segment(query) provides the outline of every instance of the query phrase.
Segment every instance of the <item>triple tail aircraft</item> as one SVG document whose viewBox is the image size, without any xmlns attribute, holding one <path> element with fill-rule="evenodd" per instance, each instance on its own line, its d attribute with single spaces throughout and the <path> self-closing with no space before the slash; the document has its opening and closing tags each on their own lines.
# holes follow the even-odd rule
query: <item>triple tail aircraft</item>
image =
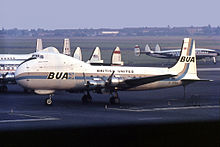
<svg viewBox="0 0 220 147">
<path fill-rule="evenodd" d="M 137 44 L 135 47 L 134 51 L 136 56 L 140 56 L 140 54 L 145 54 L 153 57 L 162 58 L 173 59 L 177 59 L 179 58 L 181 49 L 169 50 L 161 51 L 161 48 L 159 44 L 156 45 L 155 50 L 156 51 L 151 50 L 150 46 L 147 43 L 144 51 L 141 51 L 139 46 Z M 213 63 L 216 64 L 216 57 L 220 55 L 220 53 L 213 49 L 197 48 L 195 50 L 197 59 L 213 58 Z"/>
<path fill-rule="evenodd" d="M 15 78 L 17 83 L 25 88 L 32 89 L 36 93 L 42 95 L 48 95 L 45 102 L 48 106 L 52 104 L 52 96 L 55 91 L 62 90 L 70 92 L 80 92 L 84 93 L 82 99 L 83 103 L 88 103 L 92 101 L 90 93 L 92 91 L 96 93 L 102 94 L 106 93 L 111 95 L 109 102 L 112 104 L 117 104 L 121 102 L 118 95 L 118 91 L 136 91 L 154 89 L 165 88 L 179 86 L 185 86 L 188 84 L 198 81 L 203 81 L 197 75 L 195 48 L 195 41 L 190 38 L 184 38 L 180 56 L 177 62 L 174 66 L 169 68 L 161 67 L 141 67 L 119 66 L 95 66 L 72 57 L 57 53 L 40 53 L 41 58 L 37 57 L 29 59 L 19 65 L 15 74 Z"/>
</svg>

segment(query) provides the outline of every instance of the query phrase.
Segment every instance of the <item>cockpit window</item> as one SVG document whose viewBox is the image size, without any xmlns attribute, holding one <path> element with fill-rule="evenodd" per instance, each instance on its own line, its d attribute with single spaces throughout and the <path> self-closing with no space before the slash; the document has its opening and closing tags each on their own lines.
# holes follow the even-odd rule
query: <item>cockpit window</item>
<svg viewBox="0 0 220 147">
<path fill-rule="evenodd" d="M 38 58 L 43 59 L 45 57 L 43 55 L 37 54 L 33 54 L 32 57 L 34 58 Z"/>
</svg>

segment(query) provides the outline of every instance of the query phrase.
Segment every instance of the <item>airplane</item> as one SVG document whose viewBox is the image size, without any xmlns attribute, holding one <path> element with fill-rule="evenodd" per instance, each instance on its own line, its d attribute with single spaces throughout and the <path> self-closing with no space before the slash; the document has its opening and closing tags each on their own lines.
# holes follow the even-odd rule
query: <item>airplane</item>
<svg viewBox="0 0 220 147">
<path fill-rule="evenodd" d="M 139 46 L 137 44 L 135 47 L 134 51 L 136 56 L 140 56 L 140 54 L 145 54 L 154 57 L 160 58 L 177 59 L 179 58 L 180 52 L 181 51 L 180 49 L 170 50 L 161 51 L 159 44 L 156 45 L 155 50 L 156 51 L 152 51 L 148 44 L 146 44 L 145 49 L 145 51 L 141 51 Z M 215 65 L 216 63 L 216 57 L 220 55 L 220 53 L 213 49 L 197 48 L 195 50 L 197 59 L 212 58 L 213 58 L 213 61 Z"/>
<path fill-rule="evenodd" d="M 195 41 L 190 38 L 184 38 L 181 51 L 181 54 L 177 62 L 174 66 L 169 68 L 161 67 L 139 67 L 117 66 L 94 66 L 74 58 L 57 53 L 39 53 L 43 58 L 38 57 L 29 59 L 18 66 L 15 75 L 16 82 L 23 87 L 34 90 L 35 94 L 45 95 L 49 95 L 45 102 L 46 105 L 52 105 L 52 96 L 56 90 L 64 90 L 70 92 L 80 92 L 84 93 L 82 100 L 83 103 L 89 103 L 93 101 L 89 91 L 102 94 L 106 93 L 111 94 L 110 101 L 111 104 L 119 104 L 120 100 L 118 96 L 118 91 L 137 91 L 144 90 L 165 88 L 179 86 L 183 86 L 185 91 L 185 86 L 196 81 L 209 81 L 200 79 L 197 75 L 196 59 L 195 52 Z"/>
<path fill-rule="evenodd" d="M 0 54 L 0 92 L 7 92 L 7 88 L 8 89 L 6 85 L 9 84 L 14 84 L 16 83 L 14 78 L 14 74 L 18 65 L 22 63 L 24 61 L 32 56 L 32 52 L 31 54 Z M 36 52 L 38 52 L 42 50 L 43 48 L 42 41 L 41 39 L 37 39 Z"/>
</svg>

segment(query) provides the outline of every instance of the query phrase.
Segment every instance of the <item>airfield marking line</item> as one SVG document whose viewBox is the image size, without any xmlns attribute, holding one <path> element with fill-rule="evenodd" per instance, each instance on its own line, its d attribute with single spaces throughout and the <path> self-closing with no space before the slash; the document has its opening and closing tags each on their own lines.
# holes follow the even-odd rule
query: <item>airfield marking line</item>
<svg viewBox="0 0 220 147">
<path fill-rule="evenodd" d="M 146 112 L 161 111 L 176 110 L 181 110 L 196 109 L 201 109 L 216 108 L 220 108 L 220 106 L 216 105 L 217 106 L 198 106 L 182 107 L 174 107 L 160 108 L 144 109 L 138 109 L 140 110 L 135 109 L 131 109 L 115 108 L 107 108 L 110 110 L 124 111 L 137 112 Z"/>
<path fill-rule="evenodd" d="M 36 116 L 27 114 L 19 113 L 9 113 L 7 114 L 11 115 L 24 116 L 29 117 L 42 118 L 40 119 L 47 118 L 51 118 L 48 116 Z"/>
<path fill-rule="evenodd" d="M 199 68 L 196 70 L 201 71 L 220 71 L 220 68 Z"/>
<path fill-rule="evenodd" d="M 57 120 L 61 120 L 58 118 L 40 118 L 38 119 L 23 119 L 9 120 L 1 120 L 0 123 L 7 123 L 20 122 L 28 122 L 41 121 L 46 121 Z"/>
<path fill-rule="evenodd" d="M 140 118 L 137 120 L 155 120 L 164 119 L 161 117 L 151 117 L 147 118 Z"/>
</svg>

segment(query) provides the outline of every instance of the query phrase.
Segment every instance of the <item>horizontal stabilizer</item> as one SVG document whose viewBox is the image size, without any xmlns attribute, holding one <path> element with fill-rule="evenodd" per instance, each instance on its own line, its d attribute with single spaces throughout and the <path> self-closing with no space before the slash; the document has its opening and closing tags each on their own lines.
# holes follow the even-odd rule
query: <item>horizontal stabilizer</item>
<svg viewBox="0 0 220 147">
<path fill-rule="evenodd" d="M 191 82 L 213 82 L 213 80 L 205 79 L 183 79 L 180 81 Z"/>
<path fill-rule="evenodd" d="M 134 87 L 150 83 L 166 79 L 176 76 L 177 75 L 167 74 L 166 75 L 162 75 L 149 77 L 137 78 L 125 80 L 125 83 L 131 86 L 132 87 Z"/>
</svg>

